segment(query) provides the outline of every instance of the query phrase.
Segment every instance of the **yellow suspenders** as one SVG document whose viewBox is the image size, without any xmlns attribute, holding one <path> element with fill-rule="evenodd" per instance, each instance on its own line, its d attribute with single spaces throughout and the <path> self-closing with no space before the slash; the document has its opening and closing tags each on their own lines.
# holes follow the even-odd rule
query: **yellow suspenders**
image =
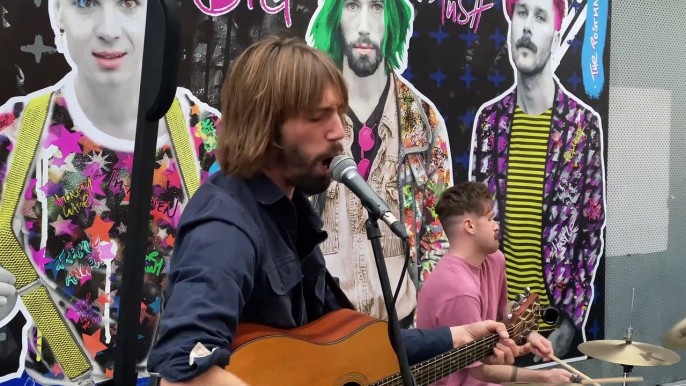
<svg viewBox="0 0 686 386">
<path fill-rule="evenodd" d="M 189 199 L 196 192 L 200 185 L 200 172 L 196 169 L 195 156 L 189 135 L 186 119 L 182 111 L 178 98 L 175 98 L 166 116 L 165 115 L 177 162 L 179 166 L 182 181 Z"/>
<path fill-rule="evenodd" d="M 33 99 L 29 102 L 22 116 L 18 137 L 14 147 L 12 160 L 9 168 L 0 206 L 0 265 L 16 277 L 15 286 L 25 306 L 43 337 L 49 344 L 55 358 L 69 379 L 78 383 L 90 384 L 92 367 L 88 357 L 75 338 L 31 263 L 25 251 L 21 246 L 12 228 L 12 223 L 40 141 L 52 99 L 52 92 Z M 182 180 L 189 198 L 193 195 L 200 185 L 199 172 L 195 165 L 195 158 L 185 117 L 176 98 L 166 116 L 172 143 L 180 169 Z"/>
</svg>

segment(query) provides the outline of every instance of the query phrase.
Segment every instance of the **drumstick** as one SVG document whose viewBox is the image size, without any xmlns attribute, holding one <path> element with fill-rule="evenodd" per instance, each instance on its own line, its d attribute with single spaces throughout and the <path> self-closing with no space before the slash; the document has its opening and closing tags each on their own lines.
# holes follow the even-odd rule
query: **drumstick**
<svg viewBox="0 0 686 386">
<path fill-rule="evenodd" d="M 598 383 L 613 383 L 636 382 L 641 382 L 644 380 L 643 377 L 630 377 L 626 378 L 620 377 L 614 378 L 600 378 L 596 379 L 584 380 L 580 383 L 585 385 L 589 384 Z"/>
<path fill-rule="evenodd" d="M 578 375 L 584 379 L 587 380 L 592 379 L 581 372 L 564 362 L 554 355 L 551 355 L 551 359 L 552 359 L 566 369 L 571 372 Z M 601 386 L 597 383 L 592 384 L 595 386 Z"/>
</svg>

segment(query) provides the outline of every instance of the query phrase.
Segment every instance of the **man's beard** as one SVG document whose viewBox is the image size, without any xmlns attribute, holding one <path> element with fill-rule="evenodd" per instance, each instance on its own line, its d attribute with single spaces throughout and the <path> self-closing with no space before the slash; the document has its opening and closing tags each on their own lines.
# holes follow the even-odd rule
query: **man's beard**
<svg viewBox="0 0 686 386">
<path fill-rule="evenodd" d="M 362 38 L 354 42 L 346 44 L 346 50 L 344 55 L 347 59 L 350 68 L 357 77 L 366 77 L 375 73 L 379 67 L 382 61 L 382 55 L 380 47 L 368 38 Z M 358 58 L 355 58 L 353 52 L 354 46 L 362 44 L 368 45 L 373 47 L 375 54 L 373 57 L 366 55 L 362 55 Z"/>
<path fill-rule="evenodd" d="M 277 158 L 280 165 L 286 166 L 285 170 L 291 171 L 285 176 L 287 181 L 298 191 L 306 195 L 314 195 L 322 193 L 328 188 L 332 181 L 332 177 L 331 173 L 319 174 L 320 165 L 328 158 L 332 158 L 343 152 L 342 144 L 338 141 L 331 150 L 327 154 L 314 159 L 310 159 L 301 152 L 298 146 L 293 146 L 283 147 L 280 151 Z"/>
</svg>

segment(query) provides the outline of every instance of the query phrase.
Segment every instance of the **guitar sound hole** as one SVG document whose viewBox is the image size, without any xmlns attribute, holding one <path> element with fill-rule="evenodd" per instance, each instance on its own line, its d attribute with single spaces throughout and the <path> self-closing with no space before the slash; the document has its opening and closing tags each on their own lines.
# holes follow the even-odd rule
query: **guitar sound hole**
<svg viewBox="0 0 686 386">
<path fill-rule="evenodd" d="M 361 386 L 361 384 L 354 382 L 348 382 L 341 386 Z"/>
</svg>

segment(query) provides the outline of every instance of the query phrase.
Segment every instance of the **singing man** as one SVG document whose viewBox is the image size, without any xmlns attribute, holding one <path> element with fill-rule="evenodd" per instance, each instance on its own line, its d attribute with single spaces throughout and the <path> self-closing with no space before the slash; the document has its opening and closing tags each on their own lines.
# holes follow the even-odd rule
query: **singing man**
<svg viewBox="0 0 686 386">
<path fill-rule="evenodd" d="M 327 239 L 323 224 L 307 197 L 325 191 L 331 182 L 330 163 L 342 150 L 340 142 L 345 136 L 341 116 L 347 111 L 347 86 L 335 64 L 322 52 L 309 47 L 297 38 L 269 37 L 247 48 L 233 64 L 222 90 L 222 126 L 218 133 L 218 162 L 221 169 L 197 190 L 183 213 L 171 262 L 158 338 L 149 358 L 150 371 L 161 375 L 161 385 L 246 385 L 243 381 L 223 369 L 229 363 L 238 323 L 249 322 L 284 329 L 301 327 L 340 307 L 333 291 L 340 288 L 325 278 L 326 266 L 319 245 Z M 504 324 L 488 321 L 457 327 L 443 327 L 427 330 L 401 330 L 409 361 L 414 364 L 494 331 L 503 332 Z M 522 350 L 503 336 L 492 360 L 497 363 L 514 363 L 513 354 Z"/>
</svg>

